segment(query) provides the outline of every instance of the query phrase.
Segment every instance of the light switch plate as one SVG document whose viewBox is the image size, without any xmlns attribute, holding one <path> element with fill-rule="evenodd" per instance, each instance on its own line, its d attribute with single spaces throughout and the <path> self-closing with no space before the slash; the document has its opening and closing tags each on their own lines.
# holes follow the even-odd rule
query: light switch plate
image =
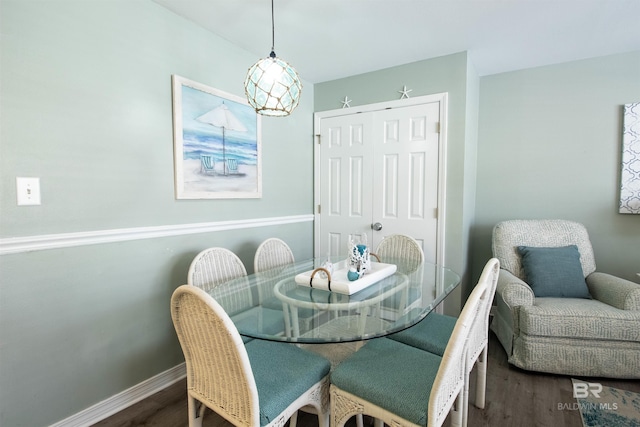
<svg viewBox="0 0 640 427">
<path fill-rule="evenodd" d="M 18 206 L 33 205 L 41 205 L 40 184 L 40 180 L 36 177 L 16 177 L 17 197 L 17 202 Z"/>
</svg>

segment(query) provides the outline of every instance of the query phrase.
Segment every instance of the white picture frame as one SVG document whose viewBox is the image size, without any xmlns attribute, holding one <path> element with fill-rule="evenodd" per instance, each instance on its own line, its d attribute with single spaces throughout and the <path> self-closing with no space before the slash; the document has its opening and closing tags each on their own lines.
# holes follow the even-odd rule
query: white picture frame
<svg viewBox="0 0 640 427">
<path fill-rule="evenodd" d="M 620 187 L 620 196 L 619 213 L 626 214 L 640 214 L 640 102 L 624 105 L 623 137 L 622 146 L 621 176 Z"/>
<path fill-rule="evenodd" d="M 213 88 L 177 75 L 172 75 L 175 195 L 176 199 L 218 199 L 241 198 L 262 198 L 261 118 L 244 98 Z"/>
</svg>

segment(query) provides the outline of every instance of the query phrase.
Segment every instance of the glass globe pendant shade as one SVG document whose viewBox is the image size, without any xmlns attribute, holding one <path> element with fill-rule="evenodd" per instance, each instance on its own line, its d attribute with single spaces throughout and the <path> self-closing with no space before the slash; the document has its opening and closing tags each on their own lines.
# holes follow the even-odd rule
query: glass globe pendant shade
<svg viewBox="0 0 640 427">
<path fill-rule="evenodd" d="M 249 68 L 244 85 L 248 103 L 260 114 L 270 116 L 288 116 L 298 105 L 302 89 L 302 85 L 295 69 L 285 61 L 276 57 L 275 53 L 271 52 L 270 57 L 262 59 Z"/>
</svg>

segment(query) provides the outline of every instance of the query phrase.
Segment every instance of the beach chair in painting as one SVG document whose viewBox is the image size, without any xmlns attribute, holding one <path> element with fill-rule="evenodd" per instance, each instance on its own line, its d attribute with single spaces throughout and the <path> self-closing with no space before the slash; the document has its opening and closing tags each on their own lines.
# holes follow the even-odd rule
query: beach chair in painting
<svg viewBox="0 0 640 427">
<path fill-rule="evenodd" d="M 201 167 L 200 172 L 203 174 L 210 175 L 214 175 L 215 173 L 214 169 L 215 163 L 212 155 L 201 155 L 200 157 L 201 163 Z"/>
<path fill-rule="evenodd" d="M 238 169 L 238 163 L 237 159 L 227 159 L 227 173 L 231 175 L 239 174 Z"/>
</svg>

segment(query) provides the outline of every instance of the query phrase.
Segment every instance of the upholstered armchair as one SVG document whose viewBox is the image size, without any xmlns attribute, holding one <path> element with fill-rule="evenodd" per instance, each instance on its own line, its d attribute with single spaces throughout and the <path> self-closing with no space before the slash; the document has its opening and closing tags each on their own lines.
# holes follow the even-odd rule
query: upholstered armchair
<svg viewBox="0 0 640 427">
<path fill-rule="evenodd" d="M 608 274 L 597 272 L 593 249 L 586 229 L 582 224 L 563 220 L 513 220 L 498 223 L 494 228 L 492 246 L 494 256 L 499 259 L 501 267 L 496 292 L 496 307 L 491 326 L 507 353 L 509 363 L 523 369 L 569 375 L 621 378 L 640 378 L 640 285 Z"/>
</svg>

